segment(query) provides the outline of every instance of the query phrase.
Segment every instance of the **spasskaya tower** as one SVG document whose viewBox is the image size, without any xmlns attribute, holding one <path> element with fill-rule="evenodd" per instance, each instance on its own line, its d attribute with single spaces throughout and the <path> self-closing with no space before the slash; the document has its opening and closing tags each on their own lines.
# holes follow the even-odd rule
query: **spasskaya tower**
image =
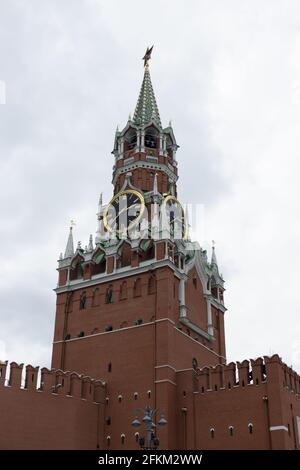
<svg viewBox="0 0 300 470">
<path fill-rule="evenodd" d="M 144 75 L 134 114 L 122 130 L 116 130 L 113 148 L 113 193 L 109 204 L 103 204 L 101 195 L 98 210 L 98 225 L 95 240 L 91 235 L 85 249 L 80 242 L 74 250 L 73 231 L 71 226 L 65 253 L 59 258 L 56 314 L 52 361 L 52 368 L 78 372 L 107 382 L 105 409 L 105 447 L 113 448 L 137 449 L 137 437 L 131 425 L 136 409 L 150 406 L 164 413 L 169 429 L 187 425 L 189 419 L 181 404 L 180 385 L 184 372 L 208 365 L 226 364 L 224 328 L 224 282 L 219 271 L 214 247 L 209 262 L 206 251 L 190 240 L 186 212 L 177 193 L 178 165 L 177 154 L 178 146 L 171 124 L 163 128 L 151 80 L 149 64 L 152 49 L 148 49 L 144 58 Z M 158 432 L 162 448 L 179 448 L 182 438 L 181 431 L 177 434 L 162 427 Z"/>
</svg>

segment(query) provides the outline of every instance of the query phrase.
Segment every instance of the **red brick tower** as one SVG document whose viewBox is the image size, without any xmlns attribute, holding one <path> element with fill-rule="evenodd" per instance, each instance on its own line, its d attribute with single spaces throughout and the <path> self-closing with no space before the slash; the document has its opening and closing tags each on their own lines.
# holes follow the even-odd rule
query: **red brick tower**
<svg viewBox="0 0 300 470">
<path fill-rule="evenodd" d="M 105 429 L 105 446 L 112 448 L 138 448 L 135 432 L 131 425 L 136 409 L 149 405 L 164 412 L 168 425 L 159 431 L 162 448 L 178 448 L 176 428 L 181 417 L 178 377 L 178 372 L 208 365 L 226 364 L 224 328 L 225 309 L 223 300 L 224 282 L 219 273 L 214 248 L 210 263 L 205 252 L 189 239 L 185 214 L 180 215 L 181 237 L 176 230 L 176 212 L 182 208 L 177 198 L 177 167 L 176 152 L 178 148 L 172 127 L 162 127 L 149 71 L 148 58 L 145 65 L 144 76 L 135 112 L 122 131 L 116 131 L 113 152 L 114 158 L 113 175 L 114 197 L 106 207 L 100 198 L 98 218 L 99 224 L 94 247 L 92 236 L 85 250 L 79 245 L 74 251 L 72 227 L 70 232 L 65 254 L 59 259 L 56 315 L 52 362 L 53 368 L 82 373 L 107 381 Z M 171 224 L 166 226 L 161 222 L 163 213 L 168 215 Z"/>
</svg>

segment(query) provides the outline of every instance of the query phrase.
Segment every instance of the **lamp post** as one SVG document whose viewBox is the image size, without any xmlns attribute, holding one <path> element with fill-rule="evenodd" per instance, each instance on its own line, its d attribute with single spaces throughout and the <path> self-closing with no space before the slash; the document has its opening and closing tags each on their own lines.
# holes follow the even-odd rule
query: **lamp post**
<svg viewBox="0 0 300 470">
<path fill-rule="evenodd" d="M 158 437 L 156 437 L 154 433 L 156 426 L 154 422 L 154 417 L 157 411 L 156 409 L 152 409 L 149 405 L 145 409 L 137 409 L 137 413 L 140 412 L 143 414 L 142 422 L 145 424 L 146 430 L 146 440 L 143 436 L 139 438 L 139 443 L 140 447 L 144 450 L 153 450 L 158 449 L 160 441 Z M 167 421 L 162 413 L 157 424 L 161 427 L 165 426 L 167 423 Z M 142 424 L 137 415 L 131 424 L 135 428 L 139 428 Z"/>
</svg>

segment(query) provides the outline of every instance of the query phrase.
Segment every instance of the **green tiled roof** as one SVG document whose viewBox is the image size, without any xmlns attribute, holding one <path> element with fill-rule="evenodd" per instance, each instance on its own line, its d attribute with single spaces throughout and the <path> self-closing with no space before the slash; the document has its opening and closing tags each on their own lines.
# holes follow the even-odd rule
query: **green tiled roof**
<svg viewBox="0 0 300 470">
<path fill-rule="evenodd" d="M 162 130 L 162 127 L 158 108 L 153 88 L 152 86 L 150 74 L 148 65 L 145 68 L 144 76 L 138 100 L 136 108 L 134 114 L 133 119 L 133 123 L 137 125 L 142 127 L 146 125 L 152 121 Z"/>
</svg>

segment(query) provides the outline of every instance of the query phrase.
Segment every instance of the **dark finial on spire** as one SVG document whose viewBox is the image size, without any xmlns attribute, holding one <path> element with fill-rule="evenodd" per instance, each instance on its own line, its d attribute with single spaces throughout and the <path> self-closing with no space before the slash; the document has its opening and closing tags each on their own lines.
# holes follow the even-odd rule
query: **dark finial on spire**
<svg viewBox="0 0 300 470">
<path fill-rule="evenodd" d="M 145 54 L 143 58 L 144 62 L 144 67 L 148 66 L 148 62 L 151 58 L 151 54 L 154 46 L 153 44 L 151 48 L 147 47 L 146 53 Z"/>
</svg>

